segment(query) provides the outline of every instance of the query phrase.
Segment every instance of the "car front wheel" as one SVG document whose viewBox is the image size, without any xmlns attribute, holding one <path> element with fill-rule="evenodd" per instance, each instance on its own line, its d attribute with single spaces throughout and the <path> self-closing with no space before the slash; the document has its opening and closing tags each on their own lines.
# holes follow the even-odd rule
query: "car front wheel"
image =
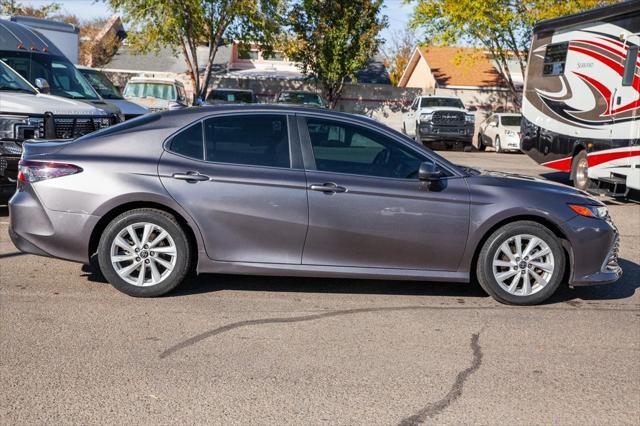
<svg viewBox="0 0 640 426">
<path fill-rule="evenodd" d="M 557 290 L 564 276 L 566 259 L 558 238 L 546 227 L 536 222 L 526 221 L 518 221 L 506 225 L 494 232 L 485 242 L 478 257 L 476 273 L 479 283 L 488 294 L 501 303 L 519 305 L 531 305 L 541 303 L 547 299 Z"/>
<path fill-rule="evenodd" d="M 135 297 L 151 297 L 163 295 L 178 286 L 188 274 L 191 263 L 191 250 L 188 239 L 184 231 L 173 215 L 160 210 L 143 208 L 126 212 L 113 219 L 105 229 L 99 242 L 98 253 L 100 268 L 104 276 L 118 290 Z"/>
</svg>

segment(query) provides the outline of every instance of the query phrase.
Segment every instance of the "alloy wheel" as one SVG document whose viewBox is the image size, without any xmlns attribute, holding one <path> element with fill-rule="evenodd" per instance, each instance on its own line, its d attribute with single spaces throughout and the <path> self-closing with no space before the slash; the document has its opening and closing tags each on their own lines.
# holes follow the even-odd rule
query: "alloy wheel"
<svg viewBox="0 0 640 426">
<path fill-rule="evenodd" d="M 544 240 L 537 236 L 526 234 L 520 234 L 509 238 L 499 247 L 493 257 L 492 266 L 493 276 L 502 289 L 513 295 L 520 296 L 529 296 L 542 290 L 549 282 L 554 274 L 555 266 L 552 250 Z"/>
<path fill-rule="evenodd" d="M 161 226 L 147 222 L 139 222 L 127 226 L 119 232 L 112 242 L 110 250 L 110 259 L 116 273 L 125 281 L 130 284 L 141 287 L 157 285 L 166 279 L 175 268 L 177 256 L 176 244 L 170 234 Z"/>
<path fill-rule="evenodd" d="M 579 158 L 577 165 L 575 176 L 576 184 L 577 188 L 586 188 L 588 181 L 588 163 L 587 158 Z"/>
</svg>

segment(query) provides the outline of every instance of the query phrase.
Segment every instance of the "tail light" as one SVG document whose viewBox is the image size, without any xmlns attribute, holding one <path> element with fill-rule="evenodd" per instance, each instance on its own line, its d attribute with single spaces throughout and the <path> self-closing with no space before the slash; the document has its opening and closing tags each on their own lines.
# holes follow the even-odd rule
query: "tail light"
<svg viewBox="0 0 640 426">
<path fill-rule="evenodd" d="M 75 165 L 66 163 L 20 160 L 18 170 L 18 189 L 21 190 L 23 185 L 28 182 L 32 183 L 44 180 L 71 175 L 82 172 L 82 168 Z"/>
</svg>

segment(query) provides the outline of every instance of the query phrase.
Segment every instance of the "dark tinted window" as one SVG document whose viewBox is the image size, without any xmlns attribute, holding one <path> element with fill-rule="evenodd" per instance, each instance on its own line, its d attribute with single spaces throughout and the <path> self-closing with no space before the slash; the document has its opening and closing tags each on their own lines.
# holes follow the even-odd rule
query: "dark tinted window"
<svg viewBox="0 0 640 426">
<path fill-rule="evenodd" d="M 560 75 L 564 74 L 565 65 L 568 47 L 568 42 L 564 42 L 566 43 L 551 44 L 546 47 L 543 69 L 543 75 Z"/>
<path fill-rule="evenodd" d="M 286 116 L 280 115 L 256 115 L 238 115 L 205 119 L 206 161 L 249 165 L 279 167 L 290 167 L 289 145 Z"/>
<path fill-rule="evenodd" d="M 209 93 L 206 100 L 212 102 L 219 101 L 233 103 L 253 103 L 253 93 L 246 91 L 238 91 L 218 90 L 214 90 Z"/>
<path fill-rule="evenodd" d="M 170 146 L 170 150 L 178 154 L 196 159 L 203 159 L 203 150 L 202 127 L 201 122 L 198 122 L 173 137 Z"/>
<path fill-rule="evenodd" d="M 308 118 L 307 123 L 317 169 L 323 171 L 396 178 L 416 178 L 421 163 L 425 159 L 397 142 L 377 132 L 353 125 L 321 119 Z"/>
<path fill-rule="evenodd" d="M 518 126 L 518 128 L 521 124 L 521 117 L 519 116 L 503 116 L 501 119 L 503 127 L 504 126 Z"/>
</svg>

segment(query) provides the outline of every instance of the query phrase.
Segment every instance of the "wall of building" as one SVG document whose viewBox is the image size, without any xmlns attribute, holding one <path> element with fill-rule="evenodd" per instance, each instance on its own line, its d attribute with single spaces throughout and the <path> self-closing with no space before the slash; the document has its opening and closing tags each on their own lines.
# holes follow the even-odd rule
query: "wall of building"
<svg viewBox="0 0 640 426">
<path fill-rule="evenodd" d="M 436 82 L 426 61 L 420 57 L 416 65 L 407 82 L 406 87 L 423 89 L 426 92 L 428 92 L 436 86 Z"/>
<path fill-rule="evenodd" d="M 417 95 L 421 94 L 421 89 L 413 88 L 401 88 L 388 85 L 366 84 L 346 84 L 342 98 L 338 103 L 336 109 L 340 111 L 366 115 L 376 119 L 398 130 L 402 128 L 402 106 L 408 106 Z M 264 79 L 254 79 L 218 76 L 214 76 L 209 88 L 240 88 L 253 90 L 259 101 L 265 103 L 272 102 L 276 95 L 283 90 L 301 90 L 320 91 L 316 85 L 310 82 L 298 80 Z M 104 69 L 103 70 L 116 85 L 123 89 L 130 78 L 139 74 L 138 72 L 130 72 Z M 192 96 L 190 79 L 184 74 L 171 76 L 183 82 L 188 92 L 188 96 Z M 168 74 L 162 73 L 163 77 Z"/>
</svg>

